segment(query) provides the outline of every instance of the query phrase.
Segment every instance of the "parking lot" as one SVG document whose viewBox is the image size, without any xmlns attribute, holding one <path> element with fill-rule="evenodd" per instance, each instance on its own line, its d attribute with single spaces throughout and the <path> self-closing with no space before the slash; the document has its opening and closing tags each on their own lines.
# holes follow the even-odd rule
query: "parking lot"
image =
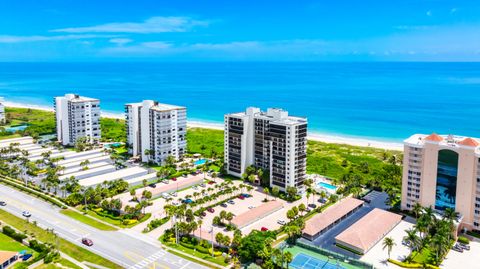
<svg viewBox="0 0 480 269">
<path fill-rule="evenodd" d="M 332 228 L 321 235 L 314 240 L 313 243 L 318 246 L 325 249 L 339 253 L 343 255 L 358 259 L 360 256 L 353 253 L 344 249 L 340 248 L 335 245 L 335 237 L 352 225 L 357 221 L 366 215 L 375 208 L 387 209 L 387 207 L 385 204 L 386 199 L 389 198 L 387 194 L 375 191 L 373 191 L 365 197 L 371 203 L 365 203 L 364 206 L 359 209 L 351 215 L 346 218 Z"/>
</svg>

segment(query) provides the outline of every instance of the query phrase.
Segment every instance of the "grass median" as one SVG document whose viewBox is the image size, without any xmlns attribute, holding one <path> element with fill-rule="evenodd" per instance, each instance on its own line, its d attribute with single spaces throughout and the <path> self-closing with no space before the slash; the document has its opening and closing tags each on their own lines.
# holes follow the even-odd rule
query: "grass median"
<svg viewBox="0 0 480 269">
<path fill-rule="evenodd" d="M 29 234 L 33 234 L 37 239 L 45 243 L 50 243 L 54 245 L 58 244 L 58 250 L 59 250 L 81 262 L 85 261 L 103 266 L 108 268 L 112 268 L 114 269 L 122 267 L 88 250 L 74 244 L 62 238 L 58 238 L 52 233 L 42 229 L 32 223 L 28 222 L 21 218 L 15 216 L 5 211 L 0 209 L 0 220 L 17 229 L 21 231 L 25 231 Z"/>
<path fill-rule="evenodd" d="M 107 225 L 83 214 L 70 209 L 63 209 L 65 210 L 61 210 L 61 213 L 74 219 L 88 225 L 103 231 L 114 231 L 119 230 L 109 225 Z"/>
</svg>

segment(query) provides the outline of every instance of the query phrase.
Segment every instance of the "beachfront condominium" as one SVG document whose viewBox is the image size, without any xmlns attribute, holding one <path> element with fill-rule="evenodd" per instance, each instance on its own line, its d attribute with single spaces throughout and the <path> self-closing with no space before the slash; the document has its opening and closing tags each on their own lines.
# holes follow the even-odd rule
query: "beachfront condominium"
<svg viewBox="0 0 480 269">
<path fill-rule="evenodd" d="M 79 138 L 86 137 L 86 142 L 93 143 L 99 141 L 101 137 L 100 118 L 100 100 L 81 96 L 74 94 L 66 94 L 65 96 L 55 97 L 54 101 L 56 120 L 57 140 L 63 144 L 73 146 Z"/>
<path fill-rule="evenodd" d="M 5 112 L 4 99 L 3 97 L 0 97 L 0 125 L 1 125 L 5 124 L 6 120 Z"/>
<path fill-rule="evenodd" d="M 289 116 L 287 111 L 281 109 L 269 108 L 266 112 L 262 112 L 259 108 L 249 107 L 245 112 L 226 114 L 224 117 L 224 144 L 225 168 L 228 173 L 237 177 L 241 177 L 247 167 L 252 165 L 257 168 L 260 168 L 269 173 L 270 179 L 270 186 L 277 186 L 280 190 L 285 191 L 287 187 L 296 187 L 299 191 L 303 190 L 303 185 L 306 175 L 307 118 Z"/>
<path fill-rule="evenodd" d="M 186 151 L 186 127 L 187 122 L 186 113 L 186 108 L 184 107 L 159 103 L 151 100 L 144 100 L 143 102 L 137 103 L 126 104 L 125 108 L 127 131 L 127 142 L 129 149 L 129 153 L 135 157 L 139 156 L 143 162 L 151 162 L 163 164 L 168 156 L 172 156 L 176 159 L 181 158 Z"/>
<path fill-rule="evenodd" d="M 431 207 L 442 213 L 447 207 L 453 209 L 460 214 L 459 222 L 462 228 L 480 230 L 480 143 L 478 139 L 449 135 L 439 135 L 435 134 L 427 135 L 416 134 L 404 141 L 404 163 L 402 185 L 402 198 L 401 207 L 405 210 L 412 210 L 416 203 L 426 207 Z"/>
</svg>

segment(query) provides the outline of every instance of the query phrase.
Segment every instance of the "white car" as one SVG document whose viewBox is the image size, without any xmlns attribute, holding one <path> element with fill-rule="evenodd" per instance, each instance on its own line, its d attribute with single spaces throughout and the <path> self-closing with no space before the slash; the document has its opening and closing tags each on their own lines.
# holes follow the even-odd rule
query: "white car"
<svg viewBox="0 0 480 269">
<path fill-rule="evenodd" d="M 28 211 L 23 211 L 22 214 L 23 216 L 28 218 L 31 217 L 31 213 Z"/>
<path fill-rule="evenodd" d="M 249 206 L 248 209 L 252 209 L 256 207 L 254 206 Z"/>
<path fill-rule="evenodd" d="M 283 220 L 278 220 L 277 223 L 281 225 L 285 225 L 287 223 Z"/>
</svg>

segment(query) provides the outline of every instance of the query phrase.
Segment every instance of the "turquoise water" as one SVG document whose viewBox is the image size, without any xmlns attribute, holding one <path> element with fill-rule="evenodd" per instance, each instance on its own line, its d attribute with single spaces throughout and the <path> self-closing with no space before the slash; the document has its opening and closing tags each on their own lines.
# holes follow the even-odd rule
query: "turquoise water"
<svg viewBox="0 0 480 269">
<path fill-rule="evenodd" d="M 323 182 L 319 182 L 317 185 L 320 187 L 326 188 L 332 190 L 336 190 L 337 188 L 336 186 Z"/>
<path fill-rule="evenodd" d="M 104 147 L 109 148 L 114 147 L 112 148 L 119 147 L 123 144 L 121 143 L 110 143 L 112 144 L 108 144 L 104 145 Z"/>
<path fill-rule="evenodd" d="M 207 161 L 206 159 L 200 159 L 194 162 L 194 163 L 196 166 L 205 164 Z"/>
<path fill-rule="evenodd" d="M 309 132 L 400 142 L 413 133 L 452 133 L 470 136 L 480 136 L 480 63 L 293 63 L 264 63 L 245 62 L 241 63 L 0 63 L 0 94 L 8 101 L 52 106 L 53 97 L 71 92 L 101 99 L 102 109 L 107 112 L 124 113 L 124 104 L 145 99 L 155 99 L 161 102 L 187 106 L 189 119 L 222 124 L 224 113 L 242 111 L 249 106 L 286 108 L 292 115 L 307 116 L 309 121 Z"/>
<path fill-rule="evenodd" d="M 5 131 L 10 132 L 14 132 L 21 131 L 25 130 L 28 126 L 29 125 L 19 125 L 21 126 L 17 126 L 6 128 L 5 127 Z"/>
</svg>

